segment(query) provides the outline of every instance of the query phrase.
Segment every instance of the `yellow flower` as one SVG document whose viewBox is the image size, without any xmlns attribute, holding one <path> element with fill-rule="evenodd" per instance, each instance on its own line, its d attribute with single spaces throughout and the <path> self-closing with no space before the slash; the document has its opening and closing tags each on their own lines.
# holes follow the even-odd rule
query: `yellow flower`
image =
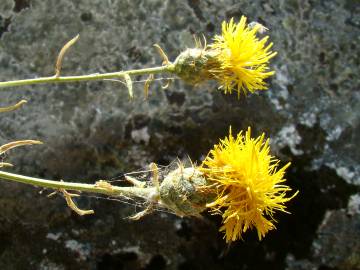
<svg viewBox="0 0 360 270">
<path fill-rule="evenodd" d="M 286 192 L 292 190 L 287 186 L 281 183 L 285 182 L 284 173 L 290 162 L 278 170 L 279 161 L 270 155 L 269 140 L 264 141 L 264 134 L 256 139 L 251 138 L 251 131 L 249 127 L 244 137 L 241 131 L 236 138 L 233 137 L 230 129 L 230 135 L 224 139 L 210 151 L 208 155 L 200 167 L 200 169 L 213 186 L 216 191 L 216 197 L 213 202 L 207 204 L 213 213 L 222 215 L 223 221 L 223 226 L 219 229 L 225 233 L 226 242 L 234 241 L 241 238 L 242 234 L 253 227 L 257 228 L 257 233 L 260 240 L 270 230 L 275 229 L 273 214 L 277 209 L 286 213 L 284 203 L 293 198 L 297 193 L 290 197 L 286 197 Z"/>
<path fill-rule="evenodd" d="M 271 51 L 272 43 L 267 44 L 268 36 L 258 40 L 256 35 L 258 31 L 261 32 L 264 27 L 260 24 L 256 24 L 246 25 L 247 18 L 243 15 L 239 23 L 235 24 L 232 18 L 229 23 L 222 22 L 222 35 L 218 35 L 214 37 L 214 43 L 209 45 L 210 49 L 217 51 L 217 61 L 221 64 L 210 71 L 219 82 L 225 93 L 231 93 L 233 89 L 237 90 L 239 96 L 242 90 L 246 94 L 247 91 L 253 92 L 256 90 L 266 90 L 267 86 L 264 80 L 275 73 L 269 70 L 268 64 L 270 59 L 277 54 Z"/>
</svg>

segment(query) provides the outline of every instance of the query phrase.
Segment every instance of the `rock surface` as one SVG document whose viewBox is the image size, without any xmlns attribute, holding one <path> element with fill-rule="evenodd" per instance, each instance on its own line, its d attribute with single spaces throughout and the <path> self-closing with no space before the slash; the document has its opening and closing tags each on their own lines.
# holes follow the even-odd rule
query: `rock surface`
<svg viewBox="0 0 360 270">
<path fill-rule="evenodd" d="M 1 106 L 12 104 L 25 97 L 29 103 L 21 110 L 1 115 L 0 143 L 21 139 L 39 139 L 46 144 L 12 151 L 6 160 L 15 164 L 14 172 L 55 179 L 93 181 L 100 179 L 118 179 L 123 173 L 144 168 L 151 162 L 167 165 L 177 157 L 199 161 L 219 138 L 227 135 L 229 124 L 237 131 L 252 126 L 256 136 L 264 131 L 272 140 L 273 152 L 285 161 L 293 161 L 287 176 L 288 184 L 301 192 L 288 208 L 293 215 L 278 215 L 278 229 L 270 234 L 261 242 L 257 241 L 255 233 L 248 234 L 243 241 L 227 247 L 217 231 L 219 219 L 209 216 L 199 219 L 182 219 L 167 213 L 156 213 L 136 222 L 125 219 L 136 211 L 134 206 L 87 196 L 79 200 L 81 207 L 95 209 L 95 216 L 78 217 L 68 209 L 61 197 L 47 198 L 49 192 L 19 184 L 0 182 L 0 269 L 263 269 L 360 269 L 359 248 L 359 212 L 356 207 L 360 192 L 360 153 L 357 148 L 360 141 L 360 38 L 359 3 L 355 0 L 304 1 L 286 0 L 262 1 L 135 0 L 79 1 L 2 0 L 0 7 L 0 81 L 53 75 L 55 56 L 64 43 L 79 33 L 80 39 L 64 58 L 63 74 L 88 74 L 159 65 L 162 60 L 151 45 L 159 43 L 172 61 L 183 49 L 194 46 L 192 35 L 204 35 L 209 39 L 220 30 L 221 21 L 233 17 L 237 19 L 244 15 L 267 26 L 278 55 L 272 65 L 276 72 L 268 91 L 238 99 L 234 96 L 225 96 L 211 83 L 193 87 L 176 80 L 164 91 L 158 81 L 151 86 L 149 100 L 143 100 L 143 82 L 135 83 L 135 100 L 129 101 L 126 89 L 121 83 L 111 81 L 20 87 L 0 90 Z"/>
</svg>

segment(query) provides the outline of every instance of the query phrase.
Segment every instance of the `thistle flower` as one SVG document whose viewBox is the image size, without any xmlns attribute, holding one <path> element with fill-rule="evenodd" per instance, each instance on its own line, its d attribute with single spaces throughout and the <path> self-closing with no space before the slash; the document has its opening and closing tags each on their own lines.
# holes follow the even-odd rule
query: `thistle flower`
<svg viewBox="0 0 360 270">
<path fill-rule="evenodd" d="M 257 38 L 257 33 L 263 31 L 264 27 L 258 23 L 254 23 L 246 24 L 246 17 L 242 16 L 240 22 L 236 24 L 232 18 L 228 23 L 224 21 L 222 24 L 222 34 L 214 36 L 214 42 L 202 49 L 189 49 L 179 55 L 175 62 L 175 73 L 180 77 L 189 83 L 196 84 L 205 80 L 214 79 L 218 81 L 225 94 L 230 93 L 234 90 L 238 92 L 238 97 L 242 91 L 244 93 L 268 89 L 264 80 L 274 74 L 274 71 L 269 71 L 269 60 L 275 56 L 276 52 L 271 52 L 272 43 L 267 44 L 268 36 L 261 39 Z"/>
<path fill-rule="evenodd" d="M 256 228 L 260 240 L 270 230 L 275 228 L 275 220 L 273 216 L 276 210 L 286 212 L 285 203 L 293 198 L 297 193 L 288 198 L 286 193 L 291 190 L 288 186 L 284 185 L 284 173 L 289 164 L 279 169 L 279 161 L 269 154 L 269 140 L 264 141 L 264 135 L 255 139 L 251 137 L 250 127 L 244 135 L 240 132 L 237 136 L 233 137 L 230 128 L 230 135 L 224 139 L 211 150 L 201 165 L 185 167 L 182 163 L 178 161 L 178 167 L 170 171 L 165 175 L 160 177 L 157 167 L 154 163 L 150 164 L 151 182 L 146 183 L 136 179 L 136 174 L 125 175 L 125 179 L 134 186 L 126 187 L 115 186 L 104 180 L 98 181 L 94 184 L 86 184 L 57 181 L 34 178 L 0 171 L 0 178 L 7 180 L 25 183 L 55 189 L 63 195 L 69 207 L 80 215 L 91 214 L 95 212 L 91 210 L 83 210 L 78 208 L 72 198 L 80 195 L 67 192 L 71 190 L 104 194 L 108 196 L 119 196 L 143 201 L 146 206 L 144 210 L 131 217 L 133 219 L 138 219 L 158 208 L 163 208 L 174 213 L 179 216 L 198 216 L 206 210 L 223 216 L 223 224 L 219 231 L 224 231 L 226 242 L 230 242 L 241 239 L 243 233 L 252 228 Z"/>
<path fill-rule="evenodd" d="M 290 162 L 278 170 L 279 161 L 269 154 L 269 139 L 264 142 L 264 134 L 255 139 L 251 137 L 251 131 L 249 127 L 244 137 L 241 131 L 236 137 L 233 137 L 230 128 L 230 134 L 211 150 L 199 169 L 209 181 L 216 193 L 215 199 L 207 205 L 211 212 L 222 215 L 223 221 L 223 225 L 219 230 L 225 232 L 226 242 L 234 241 L 240 238 L 244 232 L 254 227 L 256 228 L 259 240 L 270 230 L 275 229 L 273 213 L 277 210 L 286 212 L 284 203 L 293 198 L 297 193 L 290 197 L 286 197 L 286 192 L 292 190 L 287 186 L 281 183 L 285 182 L 284 173 Z"/>
<path fill-rule="evenodd" d="M 234 241 L 242 238 L 242 234 L 255 227 L 260 241 L 267 232 L 275 228 L 274 212 L 279 211 L 288 213 L 284 204 L 293 198 L 297 193 L 287 198 L 287 193 L 292 189 L 283 183 L 285 170 L 289 167 L 289 163 L 279 169 L 279 160 L 270 155 L 269 139 L 265 140 L 264 134 L 257 138 L 251 138 L 251 128 L 246 131 L 245 135 L 241 132 L 234 138 L 230 129 L 230 134 L 211 150 L 201 165 L 184 168 L 180 162 L 178 168 L 168 173 L 159 187 L 158 199 L 157 204 L 172 211 L 179 216 L 197 216 L 206 211 L 222 215 L 223 224 L 219 231 L 225 231 L 226 242 Z"/>
</svg>

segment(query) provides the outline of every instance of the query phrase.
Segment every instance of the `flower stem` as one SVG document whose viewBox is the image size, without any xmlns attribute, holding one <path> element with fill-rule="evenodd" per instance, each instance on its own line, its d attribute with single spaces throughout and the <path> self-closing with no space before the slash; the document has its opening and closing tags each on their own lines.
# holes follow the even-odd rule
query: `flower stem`
<svg viewBox="0 0 360 270">
<path fill-rule="evenodd" d="M 169 64 L 163 66 L 133 70 L 108 73 L 101 73 L 103 74 L 98 73 L 86 75 L 72 76 L 57 76 L 43 77 L 31 79 L 17 80 L 10 81 L 0 82 L 0 88 L 20 86 L 29 85 L 39 84 L 54 83 L 73 82 L 86 81 L 90 81 L 108 79 L 123 78 L 127 75 L 136 75 L 155 74 L 167 72 L 173 72 L 174 68 L 173 64 L 169 63 Z"/>
<path fill-rule="evenodd" d="M 88 184 L 72 182 L 68 182 L 49 180 L 37 178 L 16 174 L 0 171 L 0 179 L 22 183 L 36 186 L 41 187 L 53 189 L 59 189 L 77 191 L 81 191 L 85 192 L 102 194 L 112 196 L 125 196 L 134 198 L 134 197 L 146 199 L 149 198 L 149 195 L 154 192 L 155 188 L 127 187 L 120 187 L 111 185 L 107 182 L 103 181 L 99 181 L 94 184 Z M 101 183 L 107 183 L 105 185 Z"/>
</svg>

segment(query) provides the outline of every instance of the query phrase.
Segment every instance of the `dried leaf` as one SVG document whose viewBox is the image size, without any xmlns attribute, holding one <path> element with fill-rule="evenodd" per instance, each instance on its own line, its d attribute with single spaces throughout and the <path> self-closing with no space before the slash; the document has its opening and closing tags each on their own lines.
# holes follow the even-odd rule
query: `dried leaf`
<svg viewBox="0 0 360 270">
<path fill-rule="evenodd" d="M 19 146 L 28 145 L 38 144 L 42 144 L 42 142 L 41 141 L 31 140 L 22 140 L 20 141 L 16 141 L 5 144 L 1 146 L 0 147 L 0 155 L 11 149 Z"/>
<path fill-rule="evenodd" d="M 26 100 L 22 100 L 20 101 L 14 105 L 13 105 L 6 107 L 0 107 L 0 113 L 4 112 L 8 112 L 13 111 L 18 109 L 26 103 L 28 102 Z"/>
</svg>

